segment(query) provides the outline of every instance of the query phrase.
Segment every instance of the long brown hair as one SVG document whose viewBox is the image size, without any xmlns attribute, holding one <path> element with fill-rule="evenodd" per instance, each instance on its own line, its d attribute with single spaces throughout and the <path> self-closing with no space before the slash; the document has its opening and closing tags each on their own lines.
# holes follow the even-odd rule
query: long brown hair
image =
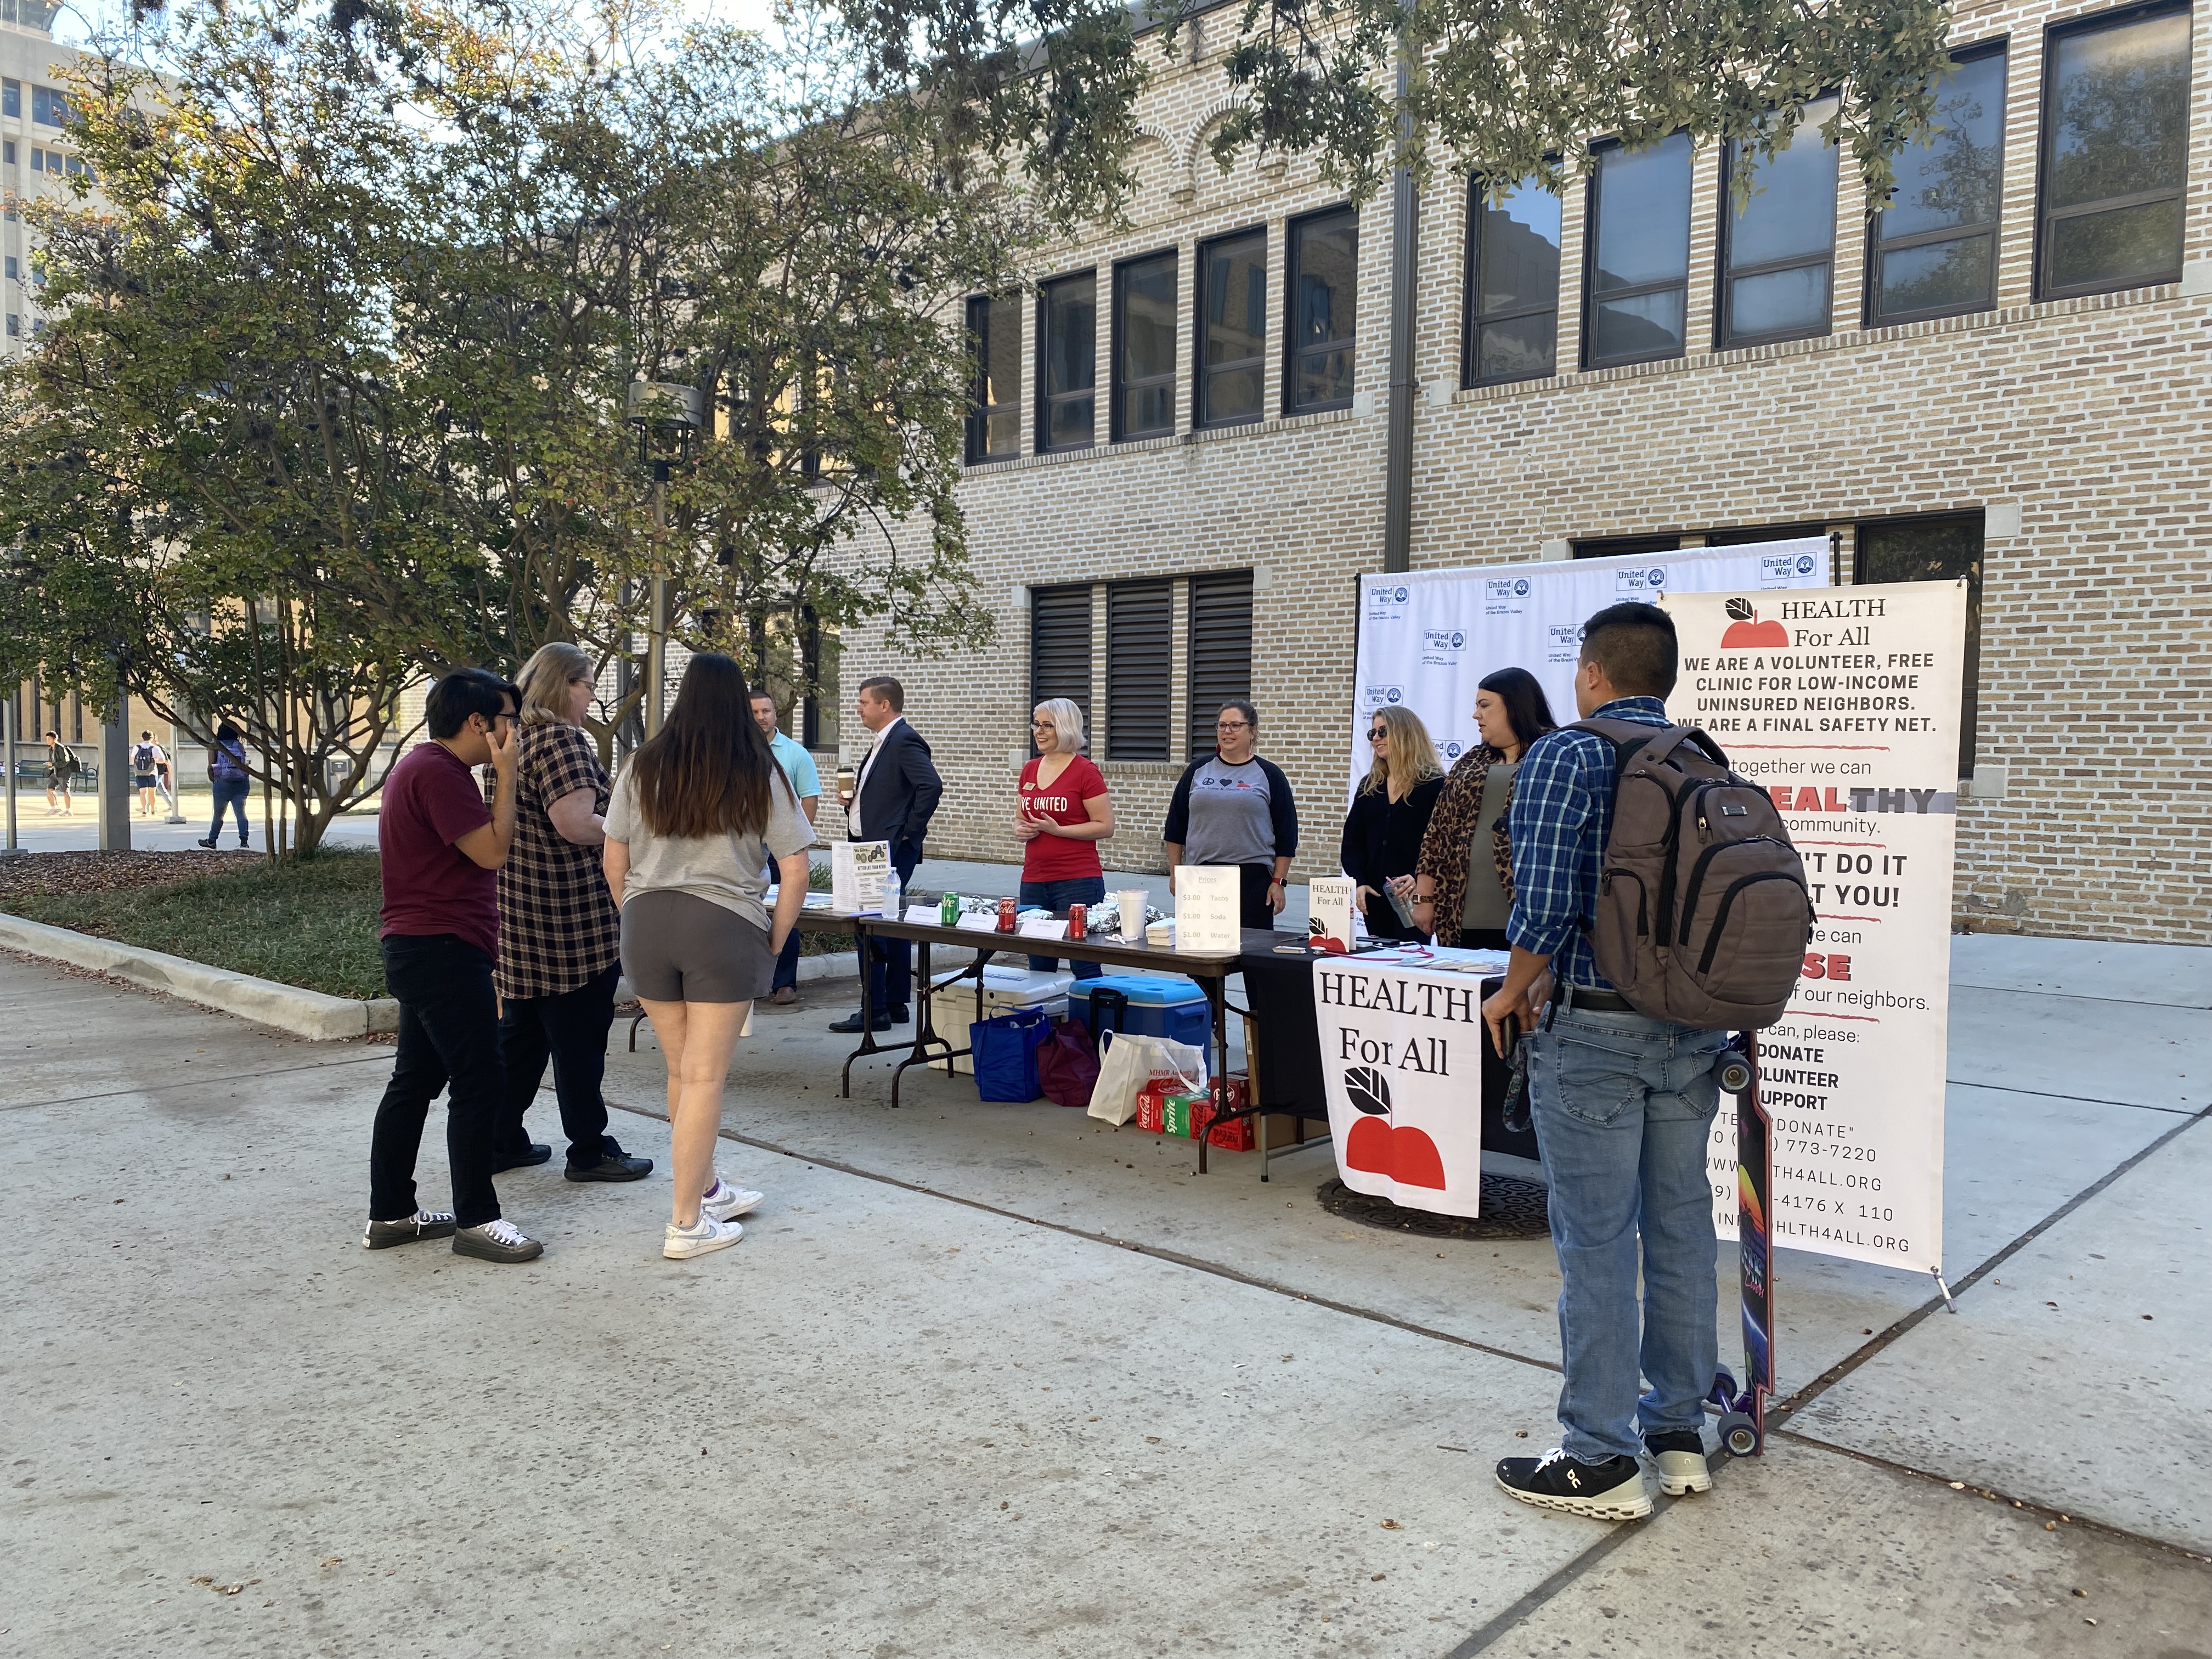
<svg viewBox="0 0 2212 1659">
<path fill-rule="evenodd" d="M 1383 791 L 1395 778 L 1403 793 L 1431 778 L 1442 775 L 1443 771 L 1431 734 L 1415 713 L 1401 706 L 1387 706 L 1378 708 L 1370 719 L 1382 720 L 1389 734 L 1380 753 L 1375 756 L 1369 775 L 1361 785 L 1359 793 Z"/>
<path fill-rule="evenodd" d="M 769 820 L 773 782 L 787 783 L 750 713 L 749 688 L 738 663 L 725 654 L 702 653 L 692 656 L 680 683 L 677 697 L 659 732 L 637 749 L 629 763 L 640 815 L 653 834 L 672 838 L 700 839 L 730 832 L 751 836 L 764 833 Z"/>
</svg>

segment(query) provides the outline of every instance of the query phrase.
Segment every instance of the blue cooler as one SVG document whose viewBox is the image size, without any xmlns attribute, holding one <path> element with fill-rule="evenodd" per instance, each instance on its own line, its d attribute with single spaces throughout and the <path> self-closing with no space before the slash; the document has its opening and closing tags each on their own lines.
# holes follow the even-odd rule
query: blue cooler
<svg viewBox="0 0 2212 1659">
<path fill-rule="evenodd" d="M 1092 994 L 1101 990 L 1121 993 L 1128 1003 L 1120 1028 L 1133 1033 L 1164 1037 L 1206 1049 L 1212 1038 L 1211 1011 L 1205 992 L 1193 981 L 1182 977 L 1154 975 L 1106 975 L 1073 981 L 1068 990 L 1070 1019 L 1088 1024 Z M 1115 1029 L 1110 1013 L 1101 1029 Z"/>
</svg>

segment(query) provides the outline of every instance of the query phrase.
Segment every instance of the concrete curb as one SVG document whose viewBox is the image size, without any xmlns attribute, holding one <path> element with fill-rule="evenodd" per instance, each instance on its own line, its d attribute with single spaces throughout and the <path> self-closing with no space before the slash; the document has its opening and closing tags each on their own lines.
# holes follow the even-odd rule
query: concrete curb
<svg viewBox="0 0 2212 1659">
<path fill-rule="evenodd" d="M 53 926 L 0 913 L 0 945 L 118 977 L 127 981 L 317 1041 L 343 1040 L 397 1030 L 399 1005 L 392 999 L 354 1000 L 337 997 Z M 856 957 L 851 952 L 800 957 L 797 976 L 800 982 L 857 975 Z M 628 1000 L 632 994 L 626 978 L 617 983 L 617 1000 Z"/>
<path fill-rule="evenodd" d="M 397 1029 L 398 1005 L 389 998 L 368 1000 L 339 998 L 191 961 L 177 956 L 0 914 L 0 945 L 116 976 L 133 983 L 315 1040 L 342 1040 Z"/>
</svg>

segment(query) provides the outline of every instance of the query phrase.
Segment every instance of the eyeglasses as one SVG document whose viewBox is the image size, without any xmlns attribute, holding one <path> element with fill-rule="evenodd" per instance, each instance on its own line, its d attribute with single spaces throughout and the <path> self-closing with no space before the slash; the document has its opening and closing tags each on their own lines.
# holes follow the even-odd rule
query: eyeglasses
<svg viewBox="0 0 2212 1659">
<path fill-rule="evenodd" d="M 1217 721 L 1217 731 L 1223 732 L 1232 731 L 1247 727 L 1250 723 L 1241 720 Z"/>
</svg>

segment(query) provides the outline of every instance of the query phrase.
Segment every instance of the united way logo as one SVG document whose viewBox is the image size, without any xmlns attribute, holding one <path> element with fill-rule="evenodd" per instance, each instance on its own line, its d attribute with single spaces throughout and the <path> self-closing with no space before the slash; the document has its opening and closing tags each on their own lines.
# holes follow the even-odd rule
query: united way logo
<svg viewBox="0 0 2212 1659">
<path fill-rule="evenodd" d="M 1443 757 L 1447 761 L 1457 758 L 1462 752 L 1464 745 L 1457 740 L 1449 740 L 1443 746 Z"/>
<path fill-rule="evenodd" d="M 1531 586 L 1526 578 L 1486 578 L 1484 583 L 1485 614 L 1491 616 L 1508 616 L 1522 614 Z"/>
<path fill-rule="evenodd" d="M 1616 573 L 1616 597 L 1647 598 L 1662 590 L 1666 580 L 1666 570 L 1660 567 L 1618 569 Z"/>
<path fill-rule="evenodd" d="M 1807 575 L 1812 574 L 1816 567 L 1816 561 L 1814 556 L 1807 554 L 1798 556 L 1796 567 L 1798 575 Z"/>
<path fill-rule="evenodd" d="M 1547 629 L 1547 661 L 1553 664 L 1571 663 L 1578 659 L 1583 629 L 1579 623 L 1549 624 Z"/>
<path fill-rule="evenodd" d="M 1402 702 L 1404 696 L 1403 686 L 1394 684 L 1370 684 L 1363 688 L 1362 701 L 1364 708 L 1370 713 L 1381 708 L 1396 706 Z"/>
<path fill-rule="evenodd" d="M 1398 621 L 1404 618 L 1411 590 L 1405 585 L 1388 583 L 1368 584 L 1364 591 L 1364 617 L 1369 622 Z"/>
<path fill-rule="evenodd" d="M 1514 580 L 1512 586 L 1512 592 L 1516 598 L 1525 598 L 1530 591 L 1532 586 L 1527 578 L 1521 578 Z"/>
</svg>

